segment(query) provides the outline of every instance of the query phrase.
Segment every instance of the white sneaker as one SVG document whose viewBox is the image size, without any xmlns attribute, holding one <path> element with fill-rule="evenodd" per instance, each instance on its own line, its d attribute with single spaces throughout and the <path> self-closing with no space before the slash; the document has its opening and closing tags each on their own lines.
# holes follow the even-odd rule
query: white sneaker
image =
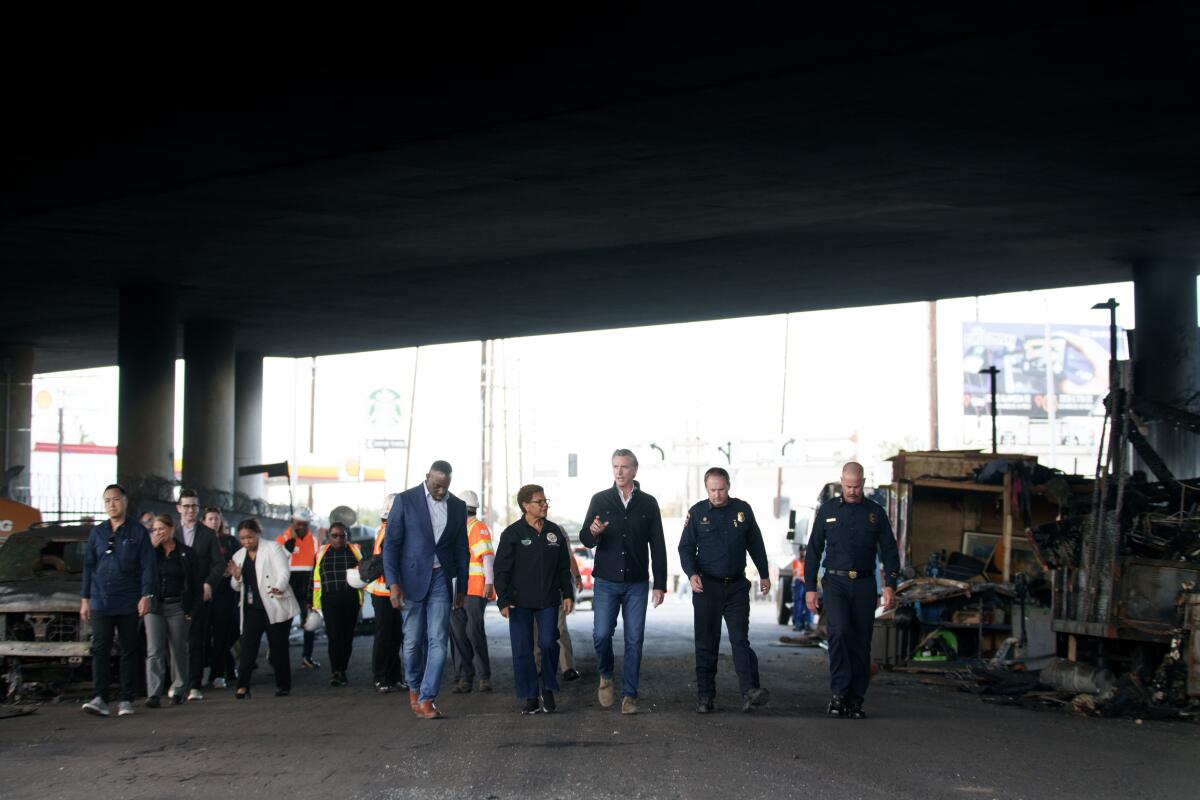
<svg viewBox="0 0 1200 800">
<path fill-rule="evenodd" d="M 188 694 L 187 701 L 196 701 L 203 700 L 204 696 L 199 689 L 191 689 Z"/>
<path fill-rule="evenodd" d="M 224 678 L 217 678 L 212 681 L 212 685 L 214 689 L 226 689 L 226 682 Z"/>
<path fill-rule="evenodd" d="M 128 701 L 120 701 L 118 708 L 118 716 L 120 717 L 129 716 L 135 714 L 132 702 Z"/>
<path fill-rule="evenodd" d="M 173 699 L 175 695 L 175 690 L 173 686 L 168 688 L 167 695 L 169 699 Z"/>
<path fill-rule="evenodd" d="M 82 705 L 83 712 L 101 716 L 110 716 L 110 711 L 107 703 L 98 696 Z"/>
</svg>

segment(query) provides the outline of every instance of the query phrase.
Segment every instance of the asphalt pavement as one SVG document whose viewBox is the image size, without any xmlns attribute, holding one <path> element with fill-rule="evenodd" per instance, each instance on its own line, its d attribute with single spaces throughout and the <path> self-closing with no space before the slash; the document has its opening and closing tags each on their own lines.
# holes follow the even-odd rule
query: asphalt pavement
<svg viewBox="0 0 1200 800">
<path fill-rule="evenodd" d="M 234 701 L 232 689 L 208 691 L 204 701 L 150 711 L 139 703 L 134 717 L 100 719 L 80 713 L 79 698 L 42 706 L 29 717 L 0 718 L 0 799 L 9 800 L 64 798 L 302 798 L 384 800 L 407 798 L 823 798 L 1191 798 L 1200 786 L 1200 724 L 1088 718 L 985 704 L 976 696 L 922 684 L 910 675 L 877 675 L 867 699 L 868 720 L 856 721 L 824 718 L 828 687 L 825 651 L 781 646 L 772 604 L 755 604 L 750 635 L 772 702 L 754 713 L 742 713 L 727 643 L 719 664 L 717 714 L 696 715 L 690 603 L 673 598 L 649 611 L 641 682 L 642 714 L 627 717 L 598 705 L 590 610 L 585 607 L 569 617 L 581 680 L 564 685 L 555 715 L 521 716 L 514 693 L 506 622 L 490 607 L 487 622 L 496 692 L 453 695 L 448 674 L 439 704 L 448 718 L 429 722 L 412 717 L 405 694 L 377 695 L 369 682 L 370 637 L 357 638 L 348 688 L 329 687 L 327 670 L 295 670 L 293 695 L 275 699 L 268 670 L 259 671 L 250 701 Z"/>
</svg>

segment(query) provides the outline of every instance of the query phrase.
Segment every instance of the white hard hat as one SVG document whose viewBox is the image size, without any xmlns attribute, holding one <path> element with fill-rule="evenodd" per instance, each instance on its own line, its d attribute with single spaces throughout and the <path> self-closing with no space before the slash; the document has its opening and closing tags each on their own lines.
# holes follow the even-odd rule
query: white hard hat
<svg viewBox="0 0 1200 800">
<path fill-rule="evenodd" d="M 358 568 L 356 567 L 346 569 L 346 581 L 352 588 L 359 589 L 365 588 L 366 584 L 362 579 Z"/>
<path fill-rule="evenodd" d="M 381 520 L 387 520 L 397 494 L 395 493 L 390 493 L 385 498 L 381 513 Z"/>
<path fill-rule="evenodd" d="M 298 506 L 292 514 L 293 519 L 305 522 L 312 522 L 313 518 L 313 514 L 311 510 L 304 506 Z"/>
<path fill-rule="evenodd" d="M 480 502 L 477 494 L 471 490 L 465 490 L 459 495 L 468 508 L 479 508 Z"/>
<path fill-rule="evenodd" d="M 321 612 L 316 609 L 312 609 L 306 619 L 303 627 L 305 631 L 314 632 L 322 628 L 324 624 Z"/>
</svg>

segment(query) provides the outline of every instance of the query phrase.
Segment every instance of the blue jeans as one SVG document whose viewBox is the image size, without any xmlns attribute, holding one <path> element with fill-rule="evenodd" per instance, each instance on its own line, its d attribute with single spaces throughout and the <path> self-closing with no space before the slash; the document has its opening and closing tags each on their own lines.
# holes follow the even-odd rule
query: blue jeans
<svg viewBox="0 0 1200 800">
<path fill-rule="evenodd" d="M 419 602 L 405 598 L 405 606 L 403 614 L 403 629 L 406 681 L 413 690 L 419 689 L 419 701 L 434 700 L 439 693 L 443 669 L 447 656 L 451 602 L 450 590 L 439 571 L 434 574 L 427 596 Z"/>
<path fill-rule="evenodd" d="M 612 641 L 619 611 L 622 617 L 624 633 L 623 684 L 622 697 L 637 697 L 646 615 L 648 605 L 649 581 L 633 582 L 618 582 L 595 578 L 593 595 L 594 620 L 593 641 L 597 655 L 599 672 L 602 677 L 611 678 L 613 674 L 614 660 Z"/>
<path fill-rule="evenodd" d="M 792 586 L 793 610 L 793 627 L 802 630 L 806 630 L 812 627 L 812 616 L 807 607 L 805 595 L 805 584 L 803 580 L 793 579 Z"/>
<path fill-rule="evenodd" d="M 545 668 L 540 675 L 542 688 L 552 691 L 558 691 L 557 670 L 559 650 L 558 607 L 535 609 L 511 607 L 509 613 L 510 640 L 512 653 L 516 694 L 521 699 L 533 699 L 539 696 L 539 674 L 534 655 L 533 628 L 536 620 L 538 635 L 538 645 L 542 652 L 542 664 Z"/>
</svg>

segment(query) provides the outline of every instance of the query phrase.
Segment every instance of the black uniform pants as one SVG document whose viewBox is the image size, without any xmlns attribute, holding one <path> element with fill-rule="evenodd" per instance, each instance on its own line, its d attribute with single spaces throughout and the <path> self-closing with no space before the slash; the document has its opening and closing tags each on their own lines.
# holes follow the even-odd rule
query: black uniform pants
<svg viewBox="0 0 1200 800">
<path fill-rule="evenodd" d="M 201 602 L 193 609 L 188 641 L 189 653 L 189 689 L 198 689 L 202 687 L 204 667 L 208 665 L 210 659 L 209 642 L 211 635 L 210 625 L 212 602 Z"/>
<path fill-rule="evenodd" d="M 235 664 L 231 650 L 238 637 L 238 593 L 218 587 L 210 607 L 211 615 L 211 679 L 223 678 L 232 683 L 235 678 Z"/>
<path fill-rule="evenodd" d="M 291 619 L 271 624 L 262 605 L 254 604 L 247 607 L 243 615 L 240 643 L 240 661 L 238 671 L 237 689 L 249 688 L 253 671 L 258 655 L 263 633 L 267 635 L 270 661 L 275 677 L 276 689 L 290 691 L 291 679 L 289 648 L 289 634 L 291 626 Z"/>
<path fill-rule="evenodd" d="M 332 673 L 344 672 L 348 666 L 352 652 L 354 635 L 357 624 L 360 607 L 357 590 L 351 590 L 323 593 L 321 600 L 327 639 L 330 662 L 330 669 Z"/>
<path fill-rule="evenodd" d="M 390 597 L 371 595 L 374 613 L 375 629 L 372 658 L 374 679 L 377 684 L 392 685 L 401 683 L 404 677 L 403 663 L 401 652 L 403 641 L 403 612 L 392 607 Z"/>
<path fill-rule="evenodd" d="M 875 611 L 878 601 L 876 582 L 869 571 L 867 578 L 854 580 L 843 576 L 825 575 L 822 582 L 824 607 L 823 614 L 829 633 L 829 655 L 832 695 L 864 699 L 869 682 L 871 661 L 870 653 Z"/>
<path fill-rule="evenodd" d="M 490 680 L 490 659 L 484 621 L 488 600 L 481 596 L 467 595 L 463 608 L 452 609 L 450 613 L 450 629 L 456 680 L 473 682 L 477 673 L 474 661 L 478 661 L 478 675 L 481 679 Z"/>
<path fill-rule="evenodd" d="M 312 571 L 291 571 L 289 578 L 289 582 L 295 596 L 301 608 L 300 619 L 301 627 L 306 621 L 312 606 Z M 311 659 L 314 651 L 315 633 L 305 629 L 303 635 L 302 658 Z"/>
<path fill-rule="evenodd" d="M 92 663 L 94 686 L 94 694 L 107 703 L 111 681 L 111 655 L 115 633 L 119 640 L 120 654 L 120 701 L 134 701 L 137 673 L 141 663 L 137 657 L 137 648 L 139 644 L 139 617 L 137 613 L 118 615 L 110 615 L 100 612 L 93 613 L 91 621 L 93 642 Z"/>
<path fill-rule="evenodd" d="M 750 582 L 745 578 L 729 583 L 702 577 L 704 592 L 692 592 L 694 613 L 697 689 L 699 697 L 714 698 L 722 619 L 725 621 L 740 689 L 742 695 L 759 686 L 759 671 L 757 658 L 748 641 L 750 602 L 749 596 Z"/>
</svg>

